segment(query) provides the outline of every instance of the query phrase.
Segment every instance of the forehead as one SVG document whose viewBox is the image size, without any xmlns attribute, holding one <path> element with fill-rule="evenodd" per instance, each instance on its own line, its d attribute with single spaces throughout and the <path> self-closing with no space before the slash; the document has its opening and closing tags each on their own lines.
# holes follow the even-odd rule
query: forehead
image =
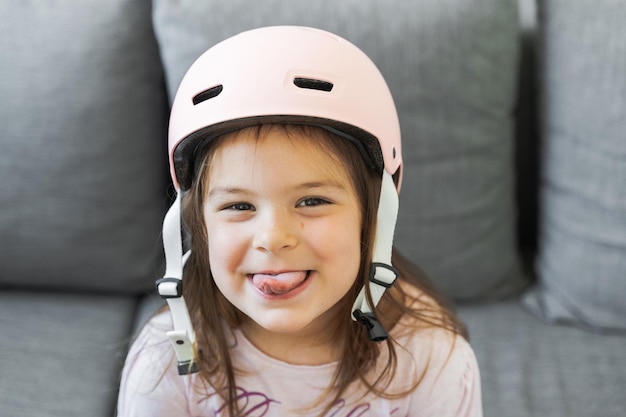
<svg viewBox="0 0 626 417">
<path fill-rule="evenodd" d="M 336 147 L 332 142 L 344 139 L 334 138 L 320 128 L 308 127 L 293 127 L 277 125 L 271 125 L 244 129 L 226 135 L 220 138 L 209 158 L 209 177 L 219 176 L 223 174 L 257 176 L 260 171 L 269 167 L 280 175 L 295 177 L 306 175 L 324 176 L 346 184 L 349 188 L 353 188 L 353 181 L 350 177 L 346 164 L 339 155 Z"/>
</svg>

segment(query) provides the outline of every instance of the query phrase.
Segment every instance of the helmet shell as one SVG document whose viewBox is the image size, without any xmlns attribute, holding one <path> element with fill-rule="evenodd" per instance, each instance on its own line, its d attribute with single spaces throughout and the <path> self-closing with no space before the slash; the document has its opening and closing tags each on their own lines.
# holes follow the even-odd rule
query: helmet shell
<svg viewBox="0 0 626 417">
<path fill-rule="evenodd" d="M 247 31 L 218 43 L 203 54 L 192 64 L 180 84 L 172 106 L 168 139 L 171 176 L 177 189 L 189 189 L 193 178 L 193 166 L 196 150 L 209 140 L 227 132 L 249 126 L 267 123 L 291 123 L 317 125 L 330 130 L 356 143 L 365 158 L 373 167 L 396 175 L 396 187 L 400 187 L 402 162 L 400 126 L 393 98 L 381 73 L 372 61 L 358 48 L 344 39 L 326 31 L 306 27 L 286 26 L 274 26 Z"/>
</svg>

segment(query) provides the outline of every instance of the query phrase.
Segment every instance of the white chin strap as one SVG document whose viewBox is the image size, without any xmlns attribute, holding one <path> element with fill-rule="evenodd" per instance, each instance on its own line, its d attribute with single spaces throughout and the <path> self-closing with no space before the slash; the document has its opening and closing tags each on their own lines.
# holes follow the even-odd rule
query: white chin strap
<svg viewBox="0 0 626 417">
<path fill-rule="evenodd" d="M 181 230 L 181 207 L 182 193 L 178 192 L 177 197 L 167 213 L 163 223 L 163 242 L 166 261 L 166 270 L 163 278 L 158 280 L 156 284 L 159 295 L 167 301 L 172 315 L 174 330 L 166 332 L 175 351 L 178 362 L 178 371 L 180 375 L 190 374 L 198 371 L 197 363 L 195 359 L 194 347 L 195 337 L 189 314 L 182 292 L 183 267 L 189 255 L 189 252 L 183 256 Z"/>
<path fill-rule="evenodd" d="M 391 264 L 394 231 L 399 207 L 399 197 L 392 177 L 387 171 L 383 171 L 380 199 L 377 215 L 377 224 L 370 276 L 368 283 L 373 305 L 368 302 L 366 295 L 365 287 L 362 288 L 354 303 L 352 311 L 353 319 L 360 322 L 366 327 L 369 339 L 373 341 L 381 341 L 387 339 L 387 334 L 385 330 L 376 318 L 373 312 L 383 295 L 386 289 L 392 286 L 397 278 L 398 272 Z"/>
</svg>

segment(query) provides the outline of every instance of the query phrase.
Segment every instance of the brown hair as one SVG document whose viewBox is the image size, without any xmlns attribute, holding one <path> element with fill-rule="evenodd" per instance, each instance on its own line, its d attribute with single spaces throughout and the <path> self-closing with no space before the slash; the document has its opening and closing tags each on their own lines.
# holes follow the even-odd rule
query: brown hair
<svg viewBox="0 0 626 417">
<path fill-rule="evenodd" d="M 272 129 L 283 129 L 287 136 L 300 135 L 314 140 L 345 167 L 350 177 L 359 200 L 362 212 L 361 253 L 359 273 L 352 287 L 340 302 L 337 325 L 332 331 L 337 340 L 343 340 L 343 349 L 331 384 L 320 398 L 318 404 L 323 403 L 328 396 L 333 399 L 326 406 L 324 412 L 328 411 L 352 382 L 360 380 L 370 392 L 383 396 L 391 396 L 386 391 L 396 372 L 396 355 L 392 336 L 385 342 L 389 353 L 383 372 L 373 381 L 368 380 L 368 372 L 374 367 L 381 351 L 381 344 L 368 342 L 364 327 L 350 318 L 352 305 L 368 278 L 371 261 L 381 180 L 380 175 L 366 165 L 357 148 L 348 141 L 320 128 L 302 125 L 263 125 L 252 128 L 257 138 L 262 138 Z M 183 202 L 183 217 L 192 252 L 185 268 L 184 294 L 196 334 L 198 367 L 203 380 L 225 399 L 230 416 L 238 416 L 235 382 L 237 370 L 229 355 L 232 338 L 228 330 L 242 325 L 243 315 L 225 299 L 213 281 L 207 254 L 209 250 L 203 212 L 212 154 L 230 135 L 226 135 L 207 144 L 201 155 L 195 179 Z M 392 262 L 400 272 L 400 280 L 418 289 L 430 302 L 421 302 L 417 309 L 415 299 L 396 284 L 391 292 L 387 290 L 377 309 L 382 312 L 380 319 L 388 331 L 402 315 L 412 315 L 423 326 L 436 326 L 466 337 L 465 329 L 452 312 L 447 301 L 439 295 L 422 271 L 394 250 Z M 407 395 L 410 391 L 392 396 Z"/>
</svg>

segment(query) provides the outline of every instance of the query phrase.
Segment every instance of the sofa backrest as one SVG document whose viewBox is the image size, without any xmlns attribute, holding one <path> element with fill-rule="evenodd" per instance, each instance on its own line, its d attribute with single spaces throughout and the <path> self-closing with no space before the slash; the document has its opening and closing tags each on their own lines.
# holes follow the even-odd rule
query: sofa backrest
<svg viewBox="0 0 626 417">
<path fill-rule="evenodd" d="M 573 323 L 597 331 L 624 331 L 626 327 L 626 25 L 626 0 L 591 2 L 580 0 L 544 0 L 538 3 L 538 82 L 540 89 L 541 176 L 539 186 L 539 249 L 536 266 L 539 286 L 525 298 L 526 305 L 549 321 Z"/>
<path fill-rule="evenodd" d="M 1 2 L 0 49 L 0 217 L 0 287 L 98 290 L 128 293 L 152 288 L 156 271 L 160 269 L 160 226 L 167 203 L 166 141 L 167 101 L 160 58 L 151 23 L 151 3 L 146 0 L 88 0 L 65 5 L 46 2 Z"/>
</svg>

